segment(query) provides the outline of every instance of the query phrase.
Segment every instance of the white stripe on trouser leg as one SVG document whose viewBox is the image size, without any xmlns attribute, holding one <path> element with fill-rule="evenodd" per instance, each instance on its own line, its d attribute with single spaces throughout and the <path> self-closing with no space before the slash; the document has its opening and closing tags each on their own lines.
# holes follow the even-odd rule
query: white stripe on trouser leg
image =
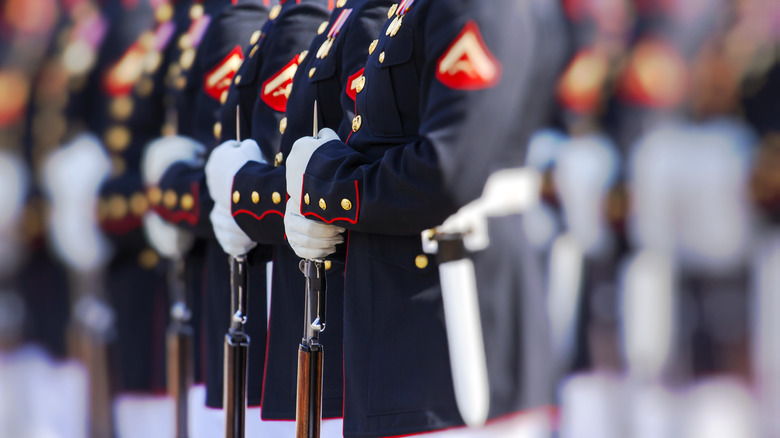
<svg viewBox="0 0 780 438">
<path fill-rule="evenodd" d="M 510 416 L 502 419 L 490 421 L 485 425 L 480 427 L 461 427 L 409 436 L 419 436 L 425 438 L 549 438 L 551 431 L 551 418 L 549 410 L 540 409 Z"/>
<path fill-rule="evenodd" d="M 295 437 L 295 421 L 278 421 L 262 420 L 258 422 L 258 430 L 261 434 L 253 436 L 260 437 Z M 337 419 L 328 419 L 322 420 L 320 438 L 339 438 L 343 437 L 343 420 L 339 418 Z"/>
<path fill-rule="evenodd" d="M 205 405 L 206 390 L 204 385 L 197 385 L 190 388 L 188 396 L 188 418 L 189 434 L 190 438 L 208 438 L 224 436 L 225 430 L 225 423 L 224 412 L 220 409 L 210 408 Z"/>
</svg>

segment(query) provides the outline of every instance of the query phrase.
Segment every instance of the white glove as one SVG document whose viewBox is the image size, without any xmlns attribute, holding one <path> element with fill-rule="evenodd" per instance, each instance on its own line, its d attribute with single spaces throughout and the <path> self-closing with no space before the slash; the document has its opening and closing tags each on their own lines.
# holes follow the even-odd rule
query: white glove
<svg viewBox="0 0 780 438">
<path fill-rule="evenodd" d="M 317 222 L 306 218 L 300 214 L 300 206 L 290 198 L 287 203 L 284 220 L 287 239 L 294 252 L 303 259 L 323 259 L 336 251 L 336 246 L 344 241 L 342 234 L 345 230 L 341 227 Z"/>
<path fill-rule="evenodd" d="M 234 257 L 238 257 L 244 255 L 258 244 L 251 240 L 236 223 L 228 208 L 216 203 L 210 215 L 210 219 L 217 239 L 224 252 Z"/>
<path fill-rule="evenodd" d="M 193 167 L 201 167 L 204 162 L 204 158 L 206 150 L 204 146 L 192 139 L 185 137 L 172 135 L 159 138 L 149 143 L 146 148 L 141 163 L 141 170 L 143 181 L 146 186 L 153 186 L 158 185 L 166 170 L 174 163 L 180 161 L 186 162 Z"/>
<path fill-rule="evenodd" d="M 314 152 L 322 145 L 333 140 L 339 140 L 338 135 L 332 130 L 328 128 L 322 128 L 316 137 L 303 137 L 298 139 L 294 144 L 286 160 L 286 176 L 287 190 L 291 200 L 296 204 L 300 205 L 303 181 L 303 177 L 309 161 Z"/>
<path fill-rule="evenodd" d="M 3 207 L 0 211 L 0 230 L 4 230 L 14 226 L 20 217 L 28 184 L 28 177 L 27 170 L 23 162 L 17 157 L 7 152 L 0 151 L 0 203 Z"/>
<path fill-rule="evenodd" d="M 231 207 L 231 197 L 233 180 L 237 172 L 249 161 L 255 161 L 261 163 L 266 162 L 262 157 L 258 144 L 253 139 L 248 139 L 241 142 L 230 140 L 223 143 L 214 149 L 208 159 L 205 167 L 206 179 L 210 194 L 215 203 L 225 208 L 229 211 Z"/>
<path fill-rule="evenodd" d="M 177 227 L 163 220 L 157 213 L 150 211 L 145 214 L 143 218 L 143 227 L 148 241 L 153 248 L 164 257 L 168 258 L 181 257 L 191 248 L 194 242 L 194 236 L 190 233 Z"/>
<path fill-rule="evenodd" d="M 107 261 L 110 250 L 108 242 L 99 229 L 95 213 L 98 193 L 100 186 L 110 173 L 111 167 L 109 159 L 96 137 L 90 134 L 84 134 L 69 144 L 60 148 L 47 157 L 44 165 L 43 184 L 52 204 L 48 224 L 55 250 L 63 261 L 71 268 L 84 272 L 97 268 Z"/>
</svg>

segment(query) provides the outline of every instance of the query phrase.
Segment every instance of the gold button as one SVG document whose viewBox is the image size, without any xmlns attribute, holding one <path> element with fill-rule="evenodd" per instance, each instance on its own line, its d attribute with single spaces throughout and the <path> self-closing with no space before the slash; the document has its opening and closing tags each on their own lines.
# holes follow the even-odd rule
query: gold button
<svg viewBox="0 0 780 438">
<path fill-rule="evenodd" d="M 332 262 L 329 260 L 325 260 L 324 262 L 324 266 L 326 270 L 330 270 L 332 266 Z"/>
<path fill-rule="evenodd" d="M 191 20 L 196 20 L 202 17 L 204 13 L 204 8 L 202 4 L 198 3 L 195 3 L 190 9 L 189 13 Z"/>
<path fill-rule="evenodd" d="M 108 214 L 111 219 L 117 220 L 121 219 L 127 215 L 128 211 L 128 204 L 124 197 L 120 195 L 112 195 L 108 201 Z"/>
<path fill-rule="evenodd" d="M 236 75 L 235 80 L 234 78 L 234 82 L 236 85 L 240 84 L 241 79 L 241 75 Z"/>
<path fill-rule="evenodd" d="M 346 4 L 347 0 L 338 0 L 336 4 L 337 9 L 338 8 L 342 8 Z"/>
<path fill-rule="evenodd" d="M 303 50 L 299 55 L 298 63 L 301 64 L 308 54 L 308 50 Z"/>
<path fill-rule="evenodd" d="M 111 115 L 118 121 L 123 121 L 130 117 L 133 111 L 133 102 L 132 98 L 127 96 L 122 96 L 124 97 L 119 97 L 112 100 L 110 108 Z"/>
<path fill-rule="evenodd" d="M 180 200 L 181 207 L 182 209 L 187 211 L 191 210 L 194 206 L 194 197 L 190 194 L 189 193 L 182 195 L 182 196 Z"/>
<path fill-rule="evenodd" d="M 308 205 L 310 204 L 310 196 L 307 192 L 304 196 L 304 202 L 307 206 Z"/>
<path fill-rule="evenodd" d="M 183 50 L 192 47 L 192 40 L 190 35 L 185 33 L 179 39 L 179 47 Z"/>
<path fill-rule="evenodd" d="M 213 134 L 214 136 L 218 141 L 221 137 L 222 130 L 222 126 L 221 122 L 216 122 L 213 127 Z"/>
<path fill-rule="evenodd" d="M 403 18 L 403 16 L 396 16 L 393 21 L 388 28 L 386 32 L 386 35 L 393 37 L 396 35 L 402 24 Z"/>
<path fill-rule="evenodd" d="M 232 199 L 233 203 L 238 203 L 240 200 L 241 199 L 240 192 L 236 190 L 237 191 L 234 191 L 232 195 Z"/>
<path fill-rule="evenodd" d="M 170 21 L 173 15 L 173 7 L 169 3 L 165 3 L 156 8 L 155 13 L 155 18 L 159 23 Z"/>
<path fill-rule="evenodd" d="M 346 211 L 348 211 L 352 209 L 352 204 L 350 200 L 345 198 L 343 200 L 342 198 L 341 204 L 342 208 Z"/>
<path fill-rule="evenodd" d="M 353 119 L 352 124 L 352 128 L 353 132 L 357 132 L 360 128 L 362 124 L 362 118 L 360 115 L 356 115 Z"/>
<path fill-rule="evenodd" d="M 385 58 L 385 51 L 381 52 L 378 58 L 379 59 L 379 63 L 383 63 L 383 62 Z"/>
<path fill-rule="evenodd" d="M 282 7 L 281 5 L 277 4 L 270 10 L 269 15 L 269 19 L 273 20 L 277 18 L 281 11 Z"/>
<path fill-rule="evenodd" d="M 112 155 L 110 159 L 112 168 L 112 176 L 117 177 L 125 173 L 127 165 L 125 160 L 120 156 L 116 155 Z"/>
<path fill-rule="evenodd" d="M 104 134 L 104 140 L 109 149 L 114 152 L 121 152 L 125 150 L 129 144 L 131 135 L 129 130 L 126 126 L 116 125 L 118 126 L 113 126 Z"/>
<path fill-rule="evenodd" d="M 274 161 L 274 167 L 278 167 L 282 165 L 283 161 L 283 154 L 282 152 L 278 152 L 275 156 Z"/>
<path fill-rule="evenodd" d="M 319 204 L 320 209 L 325 210 L 326 210 L 327 206 L 327 205 L 324 199 L 320 197 Z"/>
<path fill-rule="evenodd" d="M 322 22 L 318 29 L 318 34 L 320 34 L 324 33 L 327 28 L 329 24 L 329 21 L 325 21 L 323 22 Z"/>
<path fill-rule="evenodd" d="M 148 194 L 149 201 L 154 205 L 159 205 L 161 201 L 162 197 L 162 193 L 160 188 L 158 187 L 153 187 L 149 189 Z"/>
<path fill-rule="evenodd" d="M 261 30 L 257 30 L 251 35 L 250 40 L 250 45 L 254 45 L 258 42 L 261 35 Z"/>
<path fill-rule="evenodd" d="M 257 191 L 253 191 L 251 195 L 252 202 L 255 204 L 258 204 L 260 200 L 260 196 L 258 192 Z"/>
<path fill-rule="evenodd" d="M 278 204 L 281 203 L 281 196 L 279 192 L 273 192 L 272 195 L 272 201 L 274 204 Z"/>
<path fill-rule="evenodd" d="M 159 260 L 159 256 L 154 250 L 147 248 L 139 253 L 139 264 L 142 268 L 146 269 L 150 269 L 154 268 L 157 264 Z"/>
<path fill-rule="evenodd" d="M 226 101 L 228 96 L 228 90 L 225 90 L 221 95 L 220 99 L 220 103 L 223 104 L 225 104 Z"/>
<path fill-rule="evenodd" d="M 316 67 L 309 69 L 309 74 L 308 74 L 310 78 L 314 75 L 316 71 Z"/>
<path fill-rule="evenodd" d="M 393 4 L 389 9 L 387 14 L 387 18 L 390 19 L 395 13 L 397 9 L 398 5 L 399 4 Z"/>
<path fill-rule="evenodd" d="M 160 130 L 161 134 L 164 136 L 172 135 L 176 135 L 177 133 L 177 128 L 174 123 L 169 122 L 165 122 L 167 123 L 164 123 Z"/>
<path fill-rule="evenodd" d="M 429 261 L 427 256 L 423 254 L 421 254 L 415 257 L 415 266 L 420 269 L 425 269 L 428 265 Z"/>
<path fill-rule="evenodd" d="M 169 189 L 164 192 L 163 198 L 163 203 L 167 208 L 171 209 L 175 208 L 177 203 L 178 197 L 176 193 L 173 189 Z"/>
<path fill-rule="evenodd" d="M 259 45 L 255 45 L 250 52 L 249 57 L 251 58 L 255 55 L 259 48 Z"/>
<path fill-rule="evenodd" d="M 191 68 L 194 62 L 195 57 L 196 53 L 195 49 L 190 47 L 183 51 L 179 59 L 179 64 L 183 70 L 187 70 Z"/>
<path fill-rule="evenodd" d="M 358 79 L 357 81 L 356 88 L 356 92 L 359 93 L 364 89 L 366 83 L 366 79 L 365 76 L 361 75 Z"/>
<path fill-rule="evenodd" d="M 136 192 L 131 196 L 130 201 L 130 209 L 134 215 L 138 216 L 142 216 L 148 209 L 148 202 L 146 196 L 140 192 Z"/>
<path fill-rule="evenodd" d="M 283 135 L 285 131 L 287 126 L 287 118 L 286 116 L 282 118 L 279 123 L 279 132 Z"/>
<path fill-rule="evenodd" d="M 186 87 L 187 83 L 187 80 L 185 76 L 179 76 L 175 78 L 174 83 L 174 87 L 177 89 L 182 90 Z"/>
<path fill-rule="evenodd" d="M 160 52 L 156 51 L 152 51 L 147 54 L 144 59 L 143 64 L 144 71 L 148 73 L 154 73 L 158 69 L 161 64 L 162 60 L 162 56 Z"/>
<path fill-rule="evenodd" d="M 378 44 L 379 40 L 378 39 L 374 39 L 369 46 L 368 52 L 370 56 L 373 52 L 374 52 Z"/>
</svg>

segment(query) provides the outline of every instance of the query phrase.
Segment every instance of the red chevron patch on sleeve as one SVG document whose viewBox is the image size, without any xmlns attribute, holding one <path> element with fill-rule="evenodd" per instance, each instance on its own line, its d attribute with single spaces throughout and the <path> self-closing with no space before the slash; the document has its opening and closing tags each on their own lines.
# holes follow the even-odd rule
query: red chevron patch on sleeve
<svg viewBox="0 0 780 438">
<path fill-rule="evenodd" d="M 298 67 L 300 54 L 296 56 L 278 72 L 262 84 L 261 93 L 261 100 L 274 110 L 282 112 L 286 111 L 287 100 L 291 91 L 294 77 Z"/>
<path fill-rule="evenodd" d="M 364 68 L 361 68 L 359 71 L 349 77 L 347 81 L 346 94 L 354 101 L 356 100 L 356 96 L 359 89 L 362 89 L 365 79 L 363 78 Z"/>
<path fill-rule="evenodd" d="M 204 86 L 205 91 L 208 95 L 216 100 L 220 100 L 223 92 L 227 91 L 236 73 L 243 63 L 244 57 L 241 46 L 237 45 L 233 49 L 222 61 L 205 75 Z"/>
<path fill-rule="evenodd" d="M 438 60 L 436 74 L 437 79 L 446 86 L 454 89 L 475 90 L 491 87 L 498 83 L 501 75 L 501 65 L 489 50 L 484 42 L 476 22 L 469 21 L 455 40 Z"/>
</svg>

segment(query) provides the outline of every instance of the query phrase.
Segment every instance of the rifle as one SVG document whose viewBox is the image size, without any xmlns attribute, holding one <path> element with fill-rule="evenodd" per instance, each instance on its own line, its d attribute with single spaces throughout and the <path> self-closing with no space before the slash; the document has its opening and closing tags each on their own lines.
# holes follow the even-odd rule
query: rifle
<svg viewBox="0 0 780 438">
<path fill-rule="evenodd" d="M 188 438 L 188 390 L 193 382 L 193 329 L 190 324 L 191 312 L 187 305 L 187 299 L 184 281 L 185 266 L 183 258 L 177 257 L 171 260 L 171 264 L 168 274 L 169 292 L 171 301 L 170 314 L 171 319 L 166 335 L 167 361 L 167 380 L 168 394 L 175 399 L 176 425 L 176 438 Z"/>
<path fill-rule="evenodd" d="M 225 336 L 224 353 L 223 407 L 226 413 L 226 425 L 225 434 L 226 438 L 243 438 L 245 433 L 245 418 L 247 387 L 248 352 L 250 339 L 245 330 L 247 307 L 247 266 L 245 256 L 237 257 L 229 256 L 231 276 L 231 320 L 228 332 Z M 240 129 L 240 109 L 237 105 L 236 112 L 236 139 L 241 142 Z"/>
<path fill-rule="evenodd" d="M 324 260 L 301 260 L 299 266 L 306 278 L 304 313 L 304 335 L 299 346 L 298 355 L 297 391 L 296 408 L 296 438 L 316 438 L 320 437 L 322 394 L 323 349 L 319 341 L 319 333 L 325 329 L 326 281 Z"/>
</svg>

